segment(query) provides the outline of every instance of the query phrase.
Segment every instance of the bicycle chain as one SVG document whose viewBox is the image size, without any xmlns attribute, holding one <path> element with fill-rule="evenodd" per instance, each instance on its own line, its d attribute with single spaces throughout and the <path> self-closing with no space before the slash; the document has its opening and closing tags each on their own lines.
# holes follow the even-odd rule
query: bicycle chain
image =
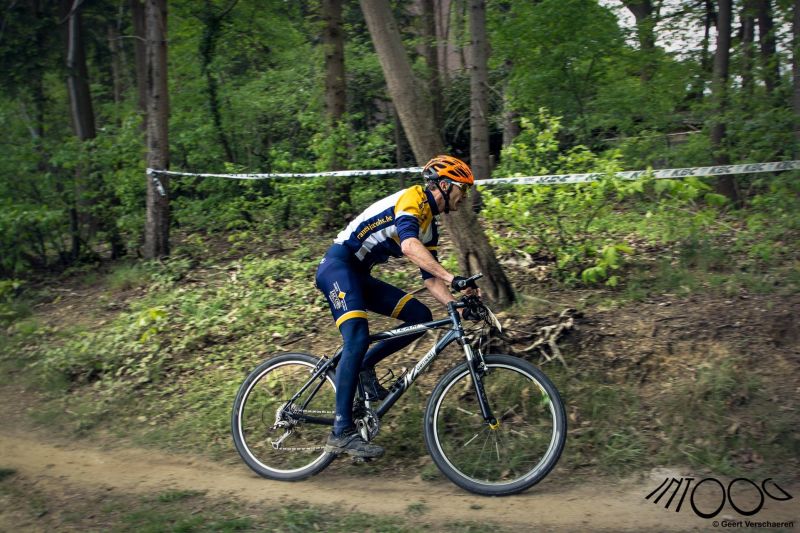
<svg viewBox="0 0 800 533">
<path fill-rule="evenodd" d="M 275 449 L 277 451 L 285 451 L 289 452 L 302 451 L 324 451 L 325 446 L 317 446 L 315 447 L 297 447 L 283 448 L 283 447 Z"/>
</svg>

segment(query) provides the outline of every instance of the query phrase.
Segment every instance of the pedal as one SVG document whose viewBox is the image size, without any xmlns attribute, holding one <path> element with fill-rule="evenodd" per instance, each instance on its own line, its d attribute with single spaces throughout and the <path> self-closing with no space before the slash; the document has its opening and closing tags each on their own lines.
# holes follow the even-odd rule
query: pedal
<svg viewBox="0 0 800 533">
<path fill-rule="evenodd" d="M 364 457 L 351 457 L 352 461 L 352 464 L 356 465 L 358 464 L 362 464 L 370 462 L 374 459 L 370 458 Z"/>
</svg>

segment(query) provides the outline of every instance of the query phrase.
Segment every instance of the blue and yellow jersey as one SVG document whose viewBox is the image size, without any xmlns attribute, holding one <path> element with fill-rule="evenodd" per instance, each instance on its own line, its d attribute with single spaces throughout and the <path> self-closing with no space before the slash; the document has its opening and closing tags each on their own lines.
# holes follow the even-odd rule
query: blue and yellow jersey
<svg viewBox="0 0 800 533">
<path fill-rule="evenodd" d="M 346 246 L 355 258 L 368 269 L 377 264 L 385 262 L 391 257 L 402 257 L 400 243 L 407 238 L 416 237 L 428 248 L 435 257 L 438 241 L 438 234 L 434 218 L 438 213 L 438 208 L 431 193 L 420 185 L 416 185 L 398 192 L 374 203 L 358 216 L 334 239 L 334 243 Z M 421 270 L 423 279 L 433 278 L 428 272 Z"/>
</svg>

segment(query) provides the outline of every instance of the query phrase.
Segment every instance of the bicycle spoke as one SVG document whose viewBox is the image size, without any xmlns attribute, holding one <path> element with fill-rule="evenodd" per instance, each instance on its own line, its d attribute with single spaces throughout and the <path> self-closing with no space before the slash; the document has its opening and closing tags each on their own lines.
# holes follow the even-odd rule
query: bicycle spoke
<svg viewBox="0 0 800 533">
<path fill-rule="evenodd" d="M 535 470 L 549 456 L 556 425 L 555 415 L 548 394 L 531 376 L 511 367 L 496 366 L 482 378 L 487 400 L 497 419 L 499 426 L 491 430 L 481 415 L 472 379 L 467 371 L 452 383 L 440 399 L 436 420 L 436 436 L 439 447 L 449 464 L 467 478 L 483 484 L 507 484 L 523 477 Z"/>
<path fill-rule="evenodd" d="M 326 416 L 313 413 L 329 413 L 331 419 L 336 396 L 332 380 L 324 376 L 305 390 L 291 405 L 286 405 L 288 400 L 301 389 L 310 377 L 313 364 L 298 360 L 285 362 L 267 370 L 254 382 L 242 402 L 240 418 L 243 451 L 263 468 L 280 473 L 289 473 L 301 470 L 324 458 L 323 446 L 331 427 L 298 419 L 297 414 L 304 412 L 314 416 Z"/>
</svg>

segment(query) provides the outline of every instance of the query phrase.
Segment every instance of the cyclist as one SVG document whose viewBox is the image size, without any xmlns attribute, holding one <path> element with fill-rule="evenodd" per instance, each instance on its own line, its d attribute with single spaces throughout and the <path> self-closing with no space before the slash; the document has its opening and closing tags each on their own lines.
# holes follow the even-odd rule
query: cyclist
<svg viewBox="0 0 800 533">
<path fill-rule="evenodd" d="M 383 455 L 383 447 L 364 441 L 354 426 L 352 408 L 359 374 L 369 400 L 383 400 L 389 392 L 379 384 L 374 368 L 376 363 L 412 342 L 418 335 L 410 335 L 382 341 L 369 349 L 367 310 L 404 321 L 400 328 L 432 320 L 432 314 L 426 306 L 400 289 L 371 276 L 370 271 L 373 266 L 387 261 L 389 257 L 406 257 L 419 267 L 424 284 L 435 299 L 444 304 L 454 300 L 448 288 L 465 279 L 452 274 L 439 264 L 437 257 L 438 234 L 434 217 L 439 214 L 459 210 L 474 182 L 472 171 L 466 163 L 448 154 L 433 157 L 422 169 L 427 186 L 415 185 L 375 202 L 353 220 L 338 235 L 321 261 L 316 274 L 316 285 L 326 297 L 344 343 L 335 378 L 336 392 L 334 428 L 327 440 L 325 450 L 336 454 L 345 453 L 358 457 L 378 457 Z M 469 295 L 476 291 L 474 284 L 464 292 Z"/>
</svg>

